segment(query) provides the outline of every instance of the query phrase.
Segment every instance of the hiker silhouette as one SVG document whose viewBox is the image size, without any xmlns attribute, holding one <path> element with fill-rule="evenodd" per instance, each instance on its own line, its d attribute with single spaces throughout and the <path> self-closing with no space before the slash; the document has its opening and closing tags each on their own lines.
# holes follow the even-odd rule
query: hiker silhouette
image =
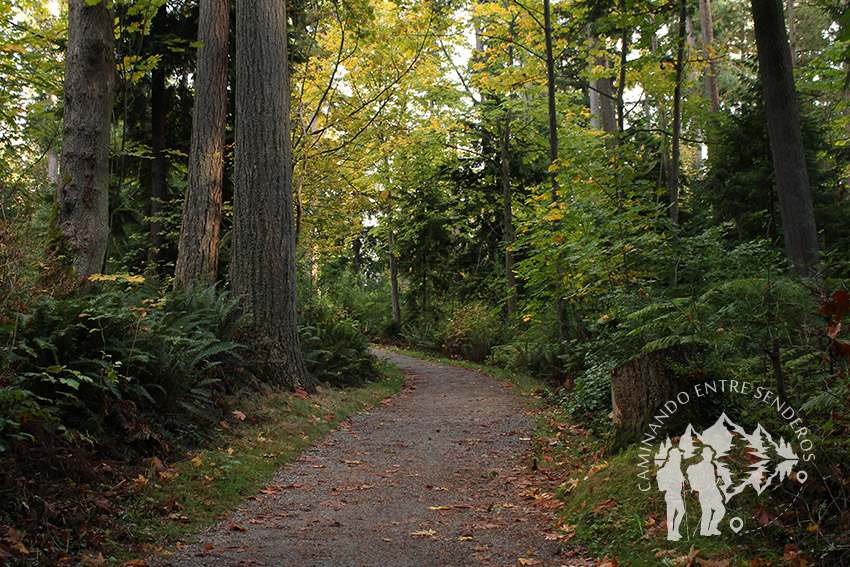
<svg viewBox="0 0 850 567">
<path fill-rule="evenodd" d="M 723 503 L 724 497 L 718 486 L 717 470 L 713 458 L 714 454 L 711 448 L 705 446 L 701 453 L 703 457 L 702 461 L 688 467 L 686 472 L 691 488 L 698 493 L 702 513 L 700 527 L 700 534 L 704 536 L 721 535 L 718 526 L 725 514 L 726 510 Z"/>
<path fill-rule="evenodd" d="M 665 498 L 667 505 L 667 539 L 671 541 L 679 541 L 681 536 L 679 531 L 682 519 L 685 515 L 685 508 L 683 494 L 685 478 L 681 470 L 682 454 L 681 450 L 677 448 L 672 448 L 664 465 L 657 473 L 656 479 L 660 490 L 665 493 Z"/>
</svg>

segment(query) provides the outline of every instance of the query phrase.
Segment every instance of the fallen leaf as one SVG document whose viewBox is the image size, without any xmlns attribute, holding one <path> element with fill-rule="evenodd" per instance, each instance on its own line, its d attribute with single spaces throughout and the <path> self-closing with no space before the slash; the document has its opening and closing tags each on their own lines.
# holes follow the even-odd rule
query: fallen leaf
<svg viewBox="0 0 850 567">
<path fill-rule="evenodd" d="M 676 567 L 692 567 L 695 563 L 699 551 L 696 547 L 692 545 L 689 552 L 687 556 L 680 556 L 675 558 L 670 561 L 670 564 Z"/>
<path fill-rule="evenodd" d="M 89 567 L 105 567 L 107 564 L 105 559 L 100 551 L 96 556 L 86 556 L 82 558 L 82 565 Z"/>
<path fill-rule="evenodd" d="M 122 563 L 119 567 L 147 567 L 147 562 L 143 560 L 139 559 L 135 559 Z"/>
<path fill-rule="evenodd" d="M 412 536 L 419 536 L 430 537 L 436 535 L 437 533 L 435 530 L 431 529 L 427 530 L 424 530 L 411 533 Z"/>
<path fill-rule="evenodd" d="M 772 522 L 779 517 L 777 514 L 769 510 L 762 505 L 758 504 L 753 508 L 752 513 L 754 518 L 758 523 L 759 525 L 764 526 Z"/>
<path fill-rule="evenodd" d="M 305 399 L 309 399 L 311 397 L 310 396 L 306 391 L 301 388 L 297 388 L 293 393 L 293 396 L 299 398 Z"/>
<path fill-rule="evenodd" d="M 248 530 L 249 529 L 239 525 L 234 523 L 235 524 L 231 524 L 228 528 L 232 531 L 247 532 Z"/>
<path fill-rule="evenodd" d="M 130 486 L 135 489 L 140 489 L 146 486 L 150 479 L 140 474 L 137 478 L 130 482 Z"/>
<path fill-rule="evenodd" d="M 727 567 L 731 564 L 729 560 L 711 560 L 707 559 L 697 558 L 696 560 L 696 564 L 701 567 Z"/>
<path fill-rule="evenodd" d="M 540 562 L 534 559 L 519 558 L 518 560 L 519 564 L 524 566 L 527 565 L 538 565 L 539 563 Z"/>
<path fill-rule="evenodd" d="M 232 413 L 235 417 L 241 421 L 245 421 L 246 419 L 246 415 L 242 412 L 238 410 L 234 410 Z"/>
<path fill-rule="evenodd" d="M 791 567 L 807 567 L 812 564 L 812 560 L 810 556 L 800 551 L 798 547 L 792 544 L 787 544 L 784 549 L 784 554 L 782 559 Z"/>
</svg>

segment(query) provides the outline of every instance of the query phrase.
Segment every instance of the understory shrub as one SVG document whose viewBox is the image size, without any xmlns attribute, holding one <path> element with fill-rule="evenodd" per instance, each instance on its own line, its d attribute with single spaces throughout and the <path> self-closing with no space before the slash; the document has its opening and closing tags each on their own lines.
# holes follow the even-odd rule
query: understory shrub
<svg viewBox="0 0 850 567">
<path fill-rule="evenodd" d="M 459 356 L 475 362 L 483 362 L 490 353 L 491 348 L 495 345 L 499 337 L 501 325 L 497 318 L 483 304 L 474 304 L 458 309 L 448 321 L 443 348 L 446 354 Z"/>
<path fill-rule="evenodd" d="M 538 378 L 561 382 L 564 376 L 564 356 L 559 344 L 551 342 L 540 342 L 532 340 L 516 340 L 508 344 L 495 346 L 488 360 L 490 364 L 517 372 L 525 373 Z"/>
<path fill-rule="evenodd" d="M 405 343 L 411 347 L 436 352 L 440 352 L 444 337 L 444 331 L 440 325 L 427 321 L 404 323 L 401 329 L 400 334 Z"/>
<path fill-rule="evenodd" d="M 299 331 L 302 354 L 308 371 L 317 379 L 334 387 L 353 386 L 375 378 L 377 374 L 374 357 L 369 350 L 369 341 L 356 322 L 347 318 L 328 301 L 313 298 L 312 302 L 302 309 L 299 324 Z"/>
<path fill-rule="evenodd" d="M 26 312 L 20 313 L 13 329 L 4 331 L 2 339 L 6 346 L 0 383 L 0 407 L 3 411 L 0 432 L 0 443 L 19 440 L 21 420 L 53 417 L 63 426 L 91 433 L 118 428 L 128 441 L 147 440 L 160 434 L 170 437 L 186 433 L 184 426 L 199 416 L 217 423 L 213 394 L 222 378 L 214 369 L 225 361 L 238 362 L 238 345 L 230 341 L 245 319 L 237 315 L 236 303 L 214 288 L 193 292 L 143 293 L 138 286 L 103 282 L 86 295 L 58 299 L 47 295 L 36 298 Z M 15 400 L 17 409 L 9 410 L 9 400 Z"/>
</svg>

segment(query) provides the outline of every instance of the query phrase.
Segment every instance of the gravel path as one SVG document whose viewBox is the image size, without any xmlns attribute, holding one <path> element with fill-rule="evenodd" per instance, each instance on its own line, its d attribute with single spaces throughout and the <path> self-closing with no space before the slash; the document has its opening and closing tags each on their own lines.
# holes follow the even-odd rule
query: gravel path
<svg viewBox="0 0 850 567">
<path fill-rule="evenodd" d="M 375 352 L 405 371 L 409 378 L 407 388 L 382 406 L 354 417 L 280 473 L 269 487 L 226 520 L 185 545 L 172 557 L 172 566 L 211 566 L 248 565 L 316 567 L 370 566 L 393 567 L 505 566 L 528 565 L 554 566 L 587 564 L 575 551 L 568 553 L 553 530 L 556 519 L 546 480 L 529 470 L 522 458 L 529 453 L 529 422 L 522 401 L 508 388 L 480 373 L 383 351 Z"/>
</svg>

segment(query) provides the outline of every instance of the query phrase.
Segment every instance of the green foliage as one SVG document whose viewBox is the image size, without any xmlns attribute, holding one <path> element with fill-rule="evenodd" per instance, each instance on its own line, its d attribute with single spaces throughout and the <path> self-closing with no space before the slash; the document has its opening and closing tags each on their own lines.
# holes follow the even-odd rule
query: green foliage
<svg viewBox="0 0 850 567">
<path fill-rule="evenodd" d="M 302 308 L 299 324 L 299 331 L 302 354 L 308 370 L 315 378 L 334 387 L 355 386 L 375 378 L 377 374 L 374 357 L 369 350 L 369 340 L 354 320 L 350 319 L 337 307 L 326 299 L 313 297 L 311 303 Z"/>
<path fill-rule="evenodd" d="M 457 310 L 449 320 L 446 327 L 443 349 L 449 355 L 461 356 L 475 362 L 483 362 L 490 353 L 491 347 L 499 340 L 500 328 L 499 322 L 492 312 L 481 304 L 473 304 Z"/>
<path fill-rule="evenodd" d="M 330 301 L 339 308 L 346 318 L 356 321 L 363 333 L 368 337 L 379 337 L 390 325 L 391 317 L 391 301 L 389 293 L 389 284 L 385 275 L 373 276 L 369 273 L 363 274 L 355 274 L 348 270 L 343 270 L 335 274 L 329 270 L 323 270 L 323 276 L 320 285 L 325 289 Z"/>
<path fill-rule="evenodd" d="M 612 410 L 611 389 L 611 371 L 614 365 L 609 362 L 592 366 L 580 374 L 574 381 L 573 388 L 568 391 L 562 403 L 570 415 L 575 419 L 581 421 L 588 420 L 594 423 L 602 425 L 603 432 L 609 425 L 608 415 Z"/>
<path fill-rule="evenodd" d="M 445 330 L 444 326 L 428 321 L 406 323 L 403 325 L 400 334 L 403 340 L 412 347 L 434 352 L 440 352 L 445 335 Z"/>
<path fill-rule="evenodd" d="M 132 408 L 133 417 L 144 421 L 164 435 L 180 434 L 186 411 L 210 417 L 215 415 L 212 393 L 221 379 L 213 370 L 224 361 L 235 361 L 238 345 L 230 341 L 246 319 L 237 315 L 236 303 L 214 288 L 188 294 L 176 292 L 150 297 L 138 290 L 109 282 L 102 289 L 84 296 L 57 299 L 47 295 L 37 298 L 11 333 L 4 333 L 4 343 L 12 346 L 6 353 L 7 369 L 3 378 L 3 399 L 21 399 L 31 418 L 50 414 L 69 427 L 92 432 L 99 430 L 116 407 Z M 16 435 L 6 412 L 8 437 Z M 148 424 L 139 428 L 147 432 Z"/>
<path fill-rule="evenodd" d="M 487 363 L 517 372 L 525 373 L 538 378 L 560 381 L 564 374 L 564 356 L 560 343 L 544 337 L 530 337 L 519 335 L 511 343 L 494 346 Z"/>
</svg>

